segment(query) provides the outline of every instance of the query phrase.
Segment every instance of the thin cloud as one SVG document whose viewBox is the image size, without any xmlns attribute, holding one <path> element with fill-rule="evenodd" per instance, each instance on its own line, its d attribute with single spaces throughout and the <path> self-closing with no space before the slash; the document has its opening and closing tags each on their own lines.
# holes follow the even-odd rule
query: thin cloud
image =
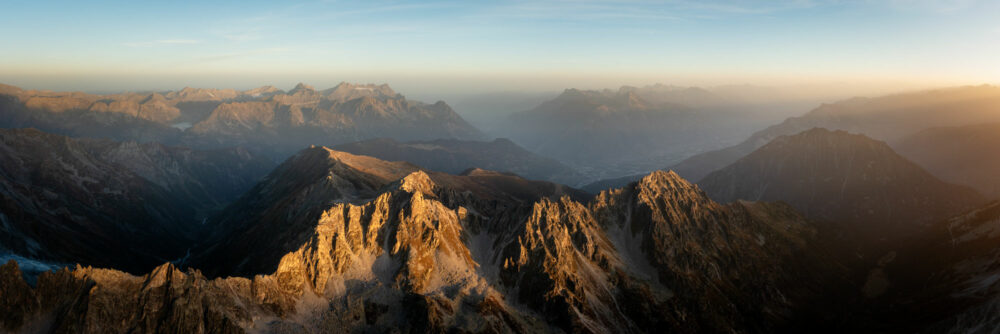
<svg viewBox="0 0 1000 334">
<path fill-rule="evenodd" d="M 195 60 L 198 62 L 209 62 L 224 61 L 248 57 L 262 55 L 286 52 L 290 51 L 290 48 L 278 47 L 269 48 L 250 50 L 243 52 L 232 53 L 211 55 L 200 57 Z"/>
<path fill-rule="evenodd" d="M 720 16 L 732 16 L 765 15 L 785 11 L 799 10 L 816 7 L 832 1 L 806 0 L 790 0 L 766 2 L 762 4 L 749 3 L 742 1 L 700 1 L 684 0 L 662 1 L 636 0 L 617 1 L 599 0 L 564 0 L 552 2 L 518 2 L 514 4 L 495 8 L 492 13 L 481 15 L 486 17 L 528 19 L 555 19 L 588 21 L 612 19 L 657 21 L 718 18 Z"/>
<path fill-rule="evenodd" d="M 948 13 L 970 9 L 981 3 L 979 0 L 892 0 L 888 3 L 894 8 L 898 10 L 921 11 L 937 13 Z"/>
<path fill-rule="evenodd" d="M 124 45 L 132 47 L 148 47 L 166 45 L 184 45 L 199 44 L 203 42 L 199 40 L 183 39 L 164 39 L 162 40 L 158 40 L 142 42 L 137 42 L 123 43 Z"/>
</svg>

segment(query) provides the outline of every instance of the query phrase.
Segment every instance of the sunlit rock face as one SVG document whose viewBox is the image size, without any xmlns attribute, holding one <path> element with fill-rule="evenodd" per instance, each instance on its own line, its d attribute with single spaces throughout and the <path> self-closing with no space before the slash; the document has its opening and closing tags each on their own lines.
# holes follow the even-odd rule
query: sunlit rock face
<svg viewBox="0 0 1000 334">
<path fill-rule="evenodd" d="M 831 261 L 815 249 L 817 232 L 809 222 L 784 205 L 743 202 L 725 205 L 711 201 L 701 190 L 672 173 L 656 172 L 625 188 L 602 193 L 593 199 L 571 188 L 480 170 L 460 175 L 426 172 L 406 163 L 395 163 L 314 147 L 295 155 L 231 207 L 237 218 L 218 221 L 217 242 L 193 255 L 185 272 L 167 264 L 141 276 L 84 267 L 39 275 L 36 287 L 26 287 L 14 262 L 1 267 L 5 313 L 2 326 L 7 329 L 55 328 L 86 333 L 119 330 L 209 332 L 323 332 L 349 330 L 388 331 L 543 332 L 774 331 L 794 325 L 790 320 L 811 310 L 823 284 L 842 278 L 843 272 L 821 265 Z M 48 317 L 52 310 L 67 310 L 63 317 Z M 236 265 L 230 256 L 240 253 L 244 255 Z M 238 272 L 247 278 L 227 277 Z"/>
</svg>

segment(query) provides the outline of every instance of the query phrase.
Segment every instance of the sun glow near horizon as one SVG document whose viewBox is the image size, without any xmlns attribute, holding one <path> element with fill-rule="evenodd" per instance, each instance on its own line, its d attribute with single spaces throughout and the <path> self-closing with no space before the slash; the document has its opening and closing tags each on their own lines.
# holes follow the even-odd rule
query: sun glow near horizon
<svg viewBox="0 0 1000 334">
<path fill-rule="evenodd" d="M 294 3 L 250 2 L 242 4 L 189 2 L 157 4 L 105 1 L 100 4 L 55 1 L 13 2 L 0 16 L 0 27 L 11 33 L 4 37 L 5 52 L 0 55 L 0 81 L 29 88 L 100 91 L 131 89 L 174 89 L 185 86 L 246 88 L 269 83 L 280 85 L 301 81 L 322 85 L 340 81 L 387 82 L 420 94 L 446 90 L 556 90 L 568 87 L 610 87 L 620 84 L 666 83 L 705 86 L 735 84 L 791 85 L 824 84 L 924 87 L 1000 82 L 1000 3 L 985 1 L 787 1 L 765 2 L 731 1 L 639 1 L 571 1 L 475 3 L 437 1 L 416 3 L 315 1 Z"/>
</svg>

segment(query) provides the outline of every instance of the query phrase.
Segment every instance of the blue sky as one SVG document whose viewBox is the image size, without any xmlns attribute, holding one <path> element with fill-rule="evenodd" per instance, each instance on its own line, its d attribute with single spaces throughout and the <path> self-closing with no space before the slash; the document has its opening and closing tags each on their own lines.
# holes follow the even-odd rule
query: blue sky
<svg viewBox="0 0 1000 334">
<path fill-rule="evenodd" d="M 412 89 L 557 89 L 571 86 L 598 87 L 659 82 L 700 85 L 759 83 L 860 82 L 868 83 L 971 84 L 1000 82 L 1000 1 L 952 0 L 921 0 L 631 1 L 318 1 L 296 2 L 270 1 L 38 1 L 4 0 L 0 14 L 0 82 L 35 88 L 94 90 L 139 89 L 173 89 L 185 86 L 246 88 L 266 84 L 285 86 L 302 80 L 322 87 L 345 81 L 400 83 Z"/>
</svg>

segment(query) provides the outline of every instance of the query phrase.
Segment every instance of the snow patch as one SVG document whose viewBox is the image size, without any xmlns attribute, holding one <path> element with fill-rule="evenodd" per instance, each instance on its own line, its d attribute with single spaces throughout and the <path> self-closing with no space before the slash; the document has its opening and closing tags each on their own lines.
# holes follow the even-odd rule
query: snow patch
<svg viewBox="0 0 1000 334">
<path fill-rule="evenodd" d="M 190 128 L 192 127 L 192 123 L 188 122 L 178 122 L 180 123 L 175 123 L 171 125 L 171 126 L 180 130 L 185 131 Z"/>
<path fill-rule="evenodd" d="M 11 260 L 16 261 L 26 280 L 29 284 L 34 285 L 40 273 L 50 271 L 55 271 L 68 265 L 63 264 L 28 258 L 15 254 L 11 254 L 0 254 L 0 264 L 5 264 Z"/>
</svg>

